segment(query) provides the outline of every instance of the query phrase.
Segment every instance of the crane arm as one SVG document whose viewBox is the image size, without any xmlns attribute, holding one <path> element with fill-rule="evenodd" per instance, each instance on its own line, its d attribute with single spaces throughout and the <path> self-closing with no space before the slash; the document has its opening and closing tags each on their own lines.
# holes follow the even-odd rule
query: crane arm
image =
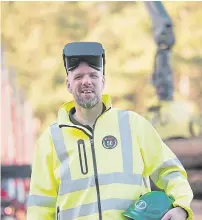
<svg viewBox="0 0 202 220">
<path fill-rule="evenodd" d="M 151 18 L 152 22 L 152 26 L 154 39 L 157 46 L 157 48 L 154 65 L 154 71 L 152 75 L 152 82 L 156 90 L 159 100 L 172 100 L 173 98 L 173 94 L 174 90 L 173 85 L 173 76 L 171 67 L 170 62 L 170 56 L 171 50 L 175 42 L 175 37 L 173 31 L 173 26 L 172 22 L 163 5 L 160 1 L 156 1 L 158 2 L 145 2 L 145 5 Z"/>
</svg>

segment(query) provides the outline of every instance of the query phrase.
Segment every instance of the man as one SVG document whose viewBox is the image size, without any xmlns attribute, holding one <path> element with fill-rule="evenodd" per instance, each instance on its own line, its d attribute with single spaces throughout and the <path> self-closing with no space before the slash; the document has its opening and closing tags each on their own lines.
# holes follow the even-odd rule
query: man
<svg viewBox="0 0 202 220">
<path fill-rule="evenodd" d="M 67 73 L 66 85 L 69 92 L 73 95 L 74 101 L 63 104 L 59 109 L 57 122 L 51 125 L 39 138 L 34 158 L 31 181 L 30 194 L 28 201 L 28 220 L 49 220 L 53 219 L 68 220 L 96 220 L 120 220 L 125 218 L 122 214 L 130 205 L 142 195 L 150 191 L 149 175 L 155 184 L 175 199 L 174 208 L 167 212 L 162 219 L 183 220 L 193 218 L 190 203 L 193 197 L 192 191 L 188 183 L 186 172 L 177 158 L 163 142 L 150 123 L 135 112 L 118 110 L 111 107 L 111 101 L 109 95 L 102 95 L 105 83 L 104 69 L 105 61 L 104 51 L 100 43 L 80 42 L 67 44 L 63 51 L 64 62 Z"/>
</svg>

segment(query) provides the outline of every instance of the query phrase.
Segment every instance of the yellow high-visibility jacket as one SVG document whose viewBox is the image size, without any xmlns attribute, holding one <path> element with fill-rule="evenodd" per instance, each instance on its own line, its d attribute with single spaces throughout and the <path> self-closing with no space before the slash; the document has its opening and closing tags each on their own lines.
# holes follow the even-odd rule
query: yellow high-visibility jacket
<svg viewBox="0 0 202 220">
<path fill-rule="evenodd" d="M 92 130 L 85 126 L 72 123 L 69 117 L 69 112 L 74 106 L 74 102 L 67 103 L 62 105 L 58 113 L 58 118 L 57 122 L 51 125 L 41 136 L 36 147 L 32 170 L 30 193 L 28 200 L 27 220 L 51 220 L 55 219 L 66 220 L 120 220 L 125 219 L 121 214 L 141 195 L 151 190 L 149 180 L 149 175 L 159 188 L 164 189 L 167 194 L 175 197 L 174 207 L 179 206 L 183 208 L 187 211 L 189 220 L 193 220 L 193 214 L 190 208 L 190 203 L 193 198 L 193 194 L 187 179 L 187 174 L 180 162 L 173 153 L 163 142 L 155 130 L 149 122 L 141 116 L 131 111 L 125 111 L 111 108 L 110 96 L 103 95 L 102 99 L 106 109 L 97 120 Z"/>
</svg>

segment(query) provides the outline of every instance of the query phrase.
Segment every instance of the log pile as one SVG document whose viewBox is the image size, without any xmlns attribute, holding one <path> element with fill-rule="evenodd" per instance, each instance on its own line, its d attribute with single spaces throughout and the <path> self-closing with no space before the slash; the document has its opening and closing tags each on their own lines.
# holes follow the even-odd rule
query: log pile
<svg viewBox="0 0 202 220">
<path fill-rule="evenodd" d="M 177 156 L 185 168 L 186 169 L 194 169 L 202 170 L 202 139 L 191 139 L 189 140 L 175 140 L 167 141 L 166 143 L 170 148 Z"/>
</svg>

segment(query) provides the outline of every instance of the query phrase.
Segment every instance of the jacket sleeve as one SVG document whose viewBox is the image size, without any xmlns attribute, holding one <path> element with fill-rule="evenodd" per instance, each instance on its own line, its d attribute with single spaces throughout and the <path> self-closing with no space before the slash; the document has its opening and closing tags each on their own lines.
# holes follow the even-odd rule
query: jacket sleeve
<svg viewBox="0 0 202 220">
<path fill-rule="evenodd" d="M 30 187 L 30 192 L 28 197 L 27 210 L 27 220 L 51 220 L 55 219 L 56 206 L 57 194 L 57 185 L 56 181 L 54 177 L 53 166 L 53 144 L 51 138 L 49 134 L 49 130 L 48 130 L 42 134 L 37 143 L 35 150 L 34 158 L 32 166 L 32 171 Z"/>
<path fill-rule="evenodd" d="M 183 208 L 187 211 L 188 215 L 188 220 L 193 220 L 193 213 L 190 207 L 191 202 L 193 198 L 193 193 L 187 179 L 187 174 L 184 168 L 176 156 L 166 145 L 161 139 L 159 135 L 150 123 L 146 119 L 142 118 L 140 126 L 140 132 L 138 137 L 140 146 L 142 153 L 145 165 L 145 171 L 144 176 L 150 176 L 153 181 L 159 188 L 164 190 L 167 194 L 174 197 L 175 201 L 173 205 L 176 207 L 178 206 Z"/>
</svg>

